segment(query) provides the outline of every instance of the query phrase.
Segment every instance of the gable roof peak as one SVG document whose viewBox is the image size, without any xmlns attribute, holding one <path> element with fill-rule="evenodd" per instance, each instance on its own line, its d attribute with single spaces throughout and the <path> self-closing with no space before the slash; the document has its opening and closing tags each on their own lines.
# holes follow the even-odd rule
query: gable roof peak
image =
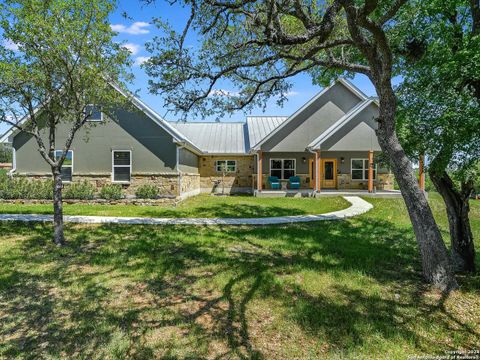
<svg viewBox="0 0 480 360">
<path fill-rule="evenodd" d="M 323 88 L 321 91 L 314 96 L 301 107 L 293 114 L 284 121 L 276 128 L 266 136 L 252 146 L 250 150 L 259 150 L 262 144 L 263 144 L 281 129 L 296 118 L 300 114 L 312 104 L 320 98 L 330 90 L 337 84 L 342 84 L 345 88 L 351 92 L 359 98 L 361 103 L 367 100 L 368 98 L 365 94 L 346 78 L 340 77 L 334 81 L 327 87 Z"/>
</svg>

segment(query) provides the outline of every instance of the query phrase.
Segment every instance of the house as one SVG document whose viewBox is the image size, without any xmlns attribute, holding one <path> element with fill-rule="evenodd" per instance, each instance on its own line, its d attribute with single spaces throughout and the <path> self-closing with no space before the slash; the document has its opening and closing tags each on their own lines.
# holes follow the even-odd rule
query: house
<svg viewBox="0 0 480 360">
<path fill-rule="evenodd" d="M 138 186 L 148 183 L 157 185 L 163 194 L 185 197 L 203 192 L 211 192 L 222 177 L 222 170 L 226 171 L 225 188 L 232 192 L 252 192 L 258 195 L 269 188 L 268 176 L 275 176 L 279 178 L 283 189 L 287 188 L 289 176 L 299 176 L 301 189 L 308 189 L 313 193 L 328 189 L 343 189 L 388 190 L 393 189 L 393 176 L 389 170 L 375 161 L 381 152 L 375 132 L 378 104 L 374 98 L 369 98 L 347 80 L 341 79 L 319 93 L 289 117 L 265 116 L 248 116 L 245 122 L 194 122 L 168 122 L 136 97 L 130 98 L 138 111 L 119 110 L 114 120 L 99 112 L 95 113 L 88 124 L 79 131 L 67 156 L 62 175 L 65 182 L 87 180 L 99 187 L 107 183 L 121 183 L 128 193 L 133 194 Z M 30 177 L 50 177 L 50 169 L 38 153 L 35 140 L 26 134 L 16 132 L 12 129 L 3 136 L 0 141 L 12 143 L 14 155 L 13 173 Z M 57 135 L 60 144 L 64 143 L 67 129 L 59 127 Z M 369 165 L 373 170 L 369 182 Z"/>
</svg>

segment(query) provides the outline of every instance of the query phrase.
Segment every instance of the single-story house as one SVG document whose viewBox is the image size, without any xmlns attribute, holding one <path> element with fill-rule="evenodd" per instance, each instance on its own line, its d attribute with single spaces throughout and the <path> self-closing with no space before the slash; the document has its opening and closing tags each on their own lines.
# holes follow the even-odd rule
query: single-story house
<svg viewBox="0 0 480 360">
<path fill-rule="evenodd" d="M 282 189 L 289 188 L 289 177 L 294 176 L 300 178 L 300 188 L 318 192 L 327 189 L 393 190 L 393 176 L 388 169 L 377 164 L 375 159 L 381 152 L 375 132 L 378 107 L 376 99 L 368 97 L 347 80 L 342 78 L 316 95 L 289 117 L 267 116 L 248 116 L 245 122 L 168 122 L 135 96 L 130 99 L 138 111 L 119 110 L 114 120 L 100 112 L 95 113 L 88 124 L 79 131 L 67 156 L 62 175 L 65 182 L 88 180 L 99 187 L 107 183 L 121 183 L 128 193 L 134 193 L 137 187 L 146 183 L 158 185 L 163 194 L 185 197 L 203 192 L 210 192 L 217 186 L 224 172 L 225 188 L 230 192 L 252 192 L 258 194 L 271 187 L 269 177 L 278 177 Z M 0 141 L 12 143 L 14 161 L 12 172 L 19 175 L 31 177 L 48 177 L 51 171 L 38 152 L 35 139 L 30 136 L 12 129 L 3 136 Z M 67 127 L 60 126 L 56 135 L 60 146 L 64 144 Z"/>
</svg>

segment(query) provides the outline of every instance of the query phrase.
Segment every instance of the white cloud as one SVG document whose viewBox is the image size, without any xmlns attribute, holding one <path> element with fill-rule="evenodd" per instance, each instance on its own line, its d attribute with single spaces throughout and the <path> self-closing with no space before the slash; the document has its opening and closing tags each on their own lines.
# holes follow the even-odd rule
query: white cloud
<svg viewBox="0 0 480 360">
<path fill-rule="evenodd" d="M 19 50 L 19 46 L 15 43 L 10 40 L 6 39 L 2 42 L 2 43 L 4 47 L 8 49 L 13 51 L 17 51 Z"/>
<path fill-rule="evenodd" d="M 143 64 L 149 60 L 150 58 L 151 57 L 140 56 L 138 57 L 136 57 L 134 63 L 135 66 L 139 66 Z"/>
<path fill-rule="evenodd" d="M 122 46 L 127 49 L 133 55 L 135 55 L 140 51 L 141 47 L 140 45 L 132 43 L 127 43 Z"/>
<path fill-rule="evenodd" d="M 146 22 L 134 22 L 132 25 L 128 26 L 128 27 L 122 24 L 112 24 L 110 25 L 112 30 L 119 33 L 125 33 L 135 35 L 143 34 L 147 34 L 151 31 L 147 29 L 146 28 L 150 26 L 150 24 Z"/>
<path fill-rule="evenodd" d="M 295 96 L 299 95 L 299 92 L 295 91 L 289 91 L 284 95 L 287 97 Z"/>
<path fill-rule="evenodd" d="M 221 96 L 230 97 L 237 96 L 240 94 L 237 92 L 231 91 L 223 89 L 213 89 L 209 94 L 209 96 Z"/>
</svg>

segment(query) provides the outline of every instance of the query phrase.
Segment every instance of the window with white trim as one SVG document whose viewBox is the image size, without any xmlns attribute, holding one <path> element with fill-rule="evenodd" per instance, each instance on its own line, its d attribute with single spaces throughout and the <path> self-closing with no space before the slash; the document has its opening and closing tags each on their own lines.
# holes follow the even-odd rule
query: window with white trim
<svg viewBox="0 0 480 360">
<path fill-rule="evenodd" d="M 129 183 L 131 179 L 132 159 L 132 155 L 130 150 L 112 150 L 112 181 L 122 183 Z"/>
<path fill-rule="evenodd" d="M 275 176 L 281 179 L 288 180 L 291 176 L 295 176 L 295 165 L 296 163 L 295 159 L 270 159 L 270 176 Z"/>
<path fill-rule="evenodd" d="M 226 171 L 224 172 L 231 173 L 236 172 L 236 164 L 237 166 L 236 160 L 216 160 L 215 165 L 216 170 L 217 172 L 221 172 Z"/>
<path fill-rule="evenodd" d="M 61 170 L 61 175 L 60 175 L 63 182 L 70 182 L 72 181 L 73 171 L 73 151 L 69 149 L 65 157 Z M 55 150 L 54 154 L 55 156 L 55 160 L 56 160 L 62 156 L 63 152 L 63 150 Z"/>
<path fill-rule="evenodd" d="M 103 114 L 99 108 L 93 105 L 87 105 L 85 108 L 85 113 L 86 115 L 90 114 L 90 115 L 87 120 L 89 122 L 102 122 L 103 120 Z"/>
<path fill-rule="evenodd" d="M 351 176 L 352 180 L 368 180 L 368 173 L 369 163 L 368 159 L 351 159 Z M 377 169 L 377 164 L 374 164 L 373 173 L 373 178 L 376 179 Z"/>
</svg>

